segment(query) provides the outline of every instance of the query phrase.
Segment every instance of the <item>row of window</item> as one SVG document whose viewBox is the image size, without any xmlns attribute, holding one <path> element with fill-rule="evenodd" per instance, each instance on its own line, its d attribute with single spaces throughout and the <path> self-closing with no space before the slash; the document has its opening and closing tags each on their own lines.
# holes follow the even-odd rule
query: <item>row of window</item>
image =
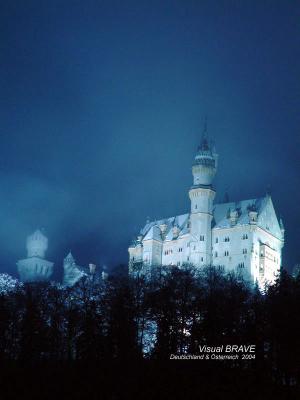
<svg viewBox="0 0 300 400">
<path fill-rule="evenodd" d="M 247 234 L 243 234 L 242 238 L 243 240 L 248 239 L 248 235 Z M 229 242 L 230 240 L 231 239 L 227 236 L 228 237 L 225 237 L 223 241 L 225 242 Z M 217 236 L 215 239 L 215 243 L 219 243 L 219 239 Z"/>
<path fill-rule="evenodd" d="M 165 250 L 164 253 L 166 255 L 172 254 L 173 252 L 173 250 L 171 249 L 167 250 Z M 181 246 L 179 249 L 178 247 L 178 252 L 183 252 L 183 248 Z M 196 246 L 194 244 L 193 249 L 194 250 L 196 250 Z M 187 243 L 187 247 L 190 247 L 190 243 Z"/>
<path fill-rule="evenodd" d="M 227 249 L 224 253 L 224 256 L 229 256 L 229 252 Z M 218 252 L 216 250 L 214 254 L 215 258 L 219 257 L 218 256 Z M 243 249 L 243 254 L 247 254 L 247 249 Z"/>
<path fill-rule="evenodd" d="M 238 264 L 238 268 L 242 269 L 243 268 L 245 267 L 244 262 L 242 262 Z M 148 263 L 148 257 L 145 257 L 144 262 L 147 263 Z M 265 268 L 264 267 L 262 264 L 260 267 L 260 271 L 261 271 Z M 220 269 L 224 270 L 224 266 L 219 266 L 219 270 Z M 181 263 L 179 260 L 177 263 L 177 266 L 180 266 L 181 264 Z M 205 261 L 204 260 L 203 256 L 202 258 L 201 256 L 201 262 Z M 225 256 L 227 255 L 228 257 L 229 253 L 227 252 L 225 252 Z M 190 259 L 188 255 L 187 260 L 188 262 Z M 135 259 L 133 256 L 132 261 L 136 260 Z M 217 253 L 216 252 L 215 257 L 217 257 Z"/>
<path fill-rule="evenodd" d="M 177 266 L 180 266 L 181 264 L 181 263 L 179 260 L 177 263 Z M 190 257 L 188 255 L 187 260 L 188 263 L 190 261 Z M 202 256 L 200 260 L 201 260 L 202 263 L 204 260 L 204 259 Z"/>
<path fill-rule="evenodd" d="M 164 253 L 166 255 L 174 253 L 173 252 L 173 250 L 171 249 L 167 250 L 165 250 Z"/>
<path fill-rule="evenodd" d="M 171 249 L 167 250 L 165 250 L 164 253 L 166 255 L 173 254 L 173 250 Z M 247 250 L 245 247 L 242 251 L 242 254 L 247 254 Z M 183 248 L 181 246 L 179 249 L 178 247 L 178 252 L 183 252 Z M 229 255 L 229 252 L 227 251 L 225 251 L 224 255 L 227 256 Z M 216 250 L 215 255 L 215 257 L 218 257 L 218 253 Z M 196 250 L 196 246 L 193 246 L 193 250 Z M 189 246 L 189 243 L 188 244 Z M 275 262 L 275 259 L 274 260 Z"/>
</svg>

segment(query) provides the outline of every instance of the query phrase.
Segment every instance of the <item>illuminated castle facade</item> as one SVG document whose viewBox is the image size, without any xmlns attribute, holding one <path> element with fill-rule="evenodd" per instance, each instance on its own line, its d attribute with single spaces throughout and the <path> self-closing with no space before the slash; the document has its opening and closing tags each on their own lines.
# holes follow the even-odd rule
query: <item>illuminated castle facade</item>
<svg viewBox="0 0 300 400">
<path fill-rule="evenodd" d="M 278 220 L 270 196 L 242 201 L 214 204 L 215 192 L 212 183 L 217 170 L 218 156 L 204 136 L 196 154 L 192 168 L 193 184 L 189 191 L 190 211 L 184 214 L 151 222 L 148 221 L 129 247 L 129 269 L 132 274 L 136 267 L 142 265 L 142 271 L 151 272 L 151 266 L 160 265 L 177 265 L 192 264 L 200 268 L 209 265 L 219 266 L 226 271 L 235 271 L 246 279 L 263 287 L 265 283 L 273 283 L 281 265 L 281 255 L 284 242 L 284 230 L 282 222 Z"/>
</svg>

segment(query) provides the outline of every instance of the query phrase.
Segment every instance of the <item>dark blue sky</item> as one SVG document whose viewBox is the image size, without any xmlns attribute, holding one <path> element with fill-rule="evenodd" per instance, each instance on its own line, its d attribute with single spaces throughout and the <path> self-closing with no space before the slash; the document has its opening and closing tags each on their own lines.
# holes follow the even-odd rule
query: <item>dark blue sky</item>
<svg viewBox="0 0 300 400">
<path fill-rule="evenodd" d="M 204 116 L 208 114 L 208 132 L 215 142 L 219 158 L 219 167 L 215 183 L 218 201 L 222 201 L 226 188 L 232 201 L 263 196 L 269 184 L 277 213 L 282 216 L 286 229 L 286 245 L 284 251 L 284 265 L 290 268 L 299 260 L 300 193 L 299 178 L 299 132 L 300 68 L 299 37 L 300 3 L 295 1 L 128 1 L 0 0 L 0 7 L 0 189 L 0 270 L 16 273 L 15 261 L 25 255 L 25 237 L 37 227 L 43 227 L 49 238 L 48 259 L 53 260 L 58 270 L 63 256 L 71 248 L 79 263 L 95 262 L 112 266 L 127 259 L 127 247 L 133 235 L 138 232 L 148 216 L 154 219 L 187 212 L 189 208 L 188 189 L 192 182 L 191 165 L 202 132 Z"/>
</svg>

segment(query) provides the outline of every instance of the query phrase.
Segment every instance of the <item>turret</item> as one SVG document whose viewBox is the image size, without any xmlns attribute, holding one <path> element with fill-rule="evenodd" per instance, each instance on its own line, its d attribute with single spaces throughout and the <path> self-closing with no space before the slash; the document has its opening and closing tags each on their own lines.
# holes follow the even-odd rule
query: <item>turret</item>
<svg viewBox="0 0 300 400">
<path fill-rule="evenodd" d="M 251 204 L 253 205 L 248 206 L 248 210 L 249 222 L 251 225 L 256 225 L 258 221 L 258 212 L 256 207 L 255 204 Z"/>
<path fill-rule="evenodd" d="M 203 136 L 202 140 L 195 157 L 192 169 L 193 176 L 194 180 L 193 182 L 194 186 L 202 185 L 203 186 L 211 186 L 212 182 L 217 170 L 217 163 L 218 157 L 214 150 L 209 144 L 206 136 Z"/>
<path fill-rule="evenodd" d="M 178 225 L 177 224 L 173 226 L 172 230 L 173 238 L 176 239 L 178 238 L 180 231 L 180 229 Z"/>
<path fill-rule="evenodd" d="M 238 218 L 239 215 L 237 210 L 231 210 L 229 213 L 229 217 L 231 226 L 235 226 L 237 222 Z"/>
<path fill-rule="evenodd" d="M 212 214 L 212 209 L 215 192 L 212 187 L 212 182 L 217 170 L 217 162 L 218 156 L 209 144 L 205 134 L 204 135 L 195 157 L 192 168 L 193 180 L 193 185 L 190 190 L 189 194 L 191 202 L 191 213 L 207 212 Z"/>
<path fill-rule="evenodd" d="M 211 227 L 213 208 L 213 203 L 215 196 L 215 192 L 212 186 L 213 179 L 217 170 L 217 161 L 218 157 L 214 150 L 209 143 L 206 134 L 206 126 L 204 132 L 204 133 L 196 154 L 192 168 L 193 180 L 193 185 L 189 191 L 189 195 L 191 202 L 190 231 L 194 238 L 199 241 L 199 254 L 193 258 L 193 262 L 196 264 L 209 264 L 211 261 Z"/>
</svg>

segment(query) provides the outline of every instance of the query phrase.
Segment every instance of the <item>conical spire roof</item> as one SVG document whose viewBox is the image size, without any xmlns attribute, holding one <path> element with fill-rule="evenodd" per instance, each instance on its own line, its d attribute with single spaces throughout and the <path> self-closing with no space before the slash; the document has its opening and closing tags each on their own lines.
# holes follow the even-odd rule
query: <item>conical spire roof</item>
<svg viewBox="0 0 300 400">
<path fill-rule="evenodd" d="M 75 260 L 71 252 L 71 249 L 65 258 L 65 260 L 71 261 L 75 261 Z"/>
</svg>

